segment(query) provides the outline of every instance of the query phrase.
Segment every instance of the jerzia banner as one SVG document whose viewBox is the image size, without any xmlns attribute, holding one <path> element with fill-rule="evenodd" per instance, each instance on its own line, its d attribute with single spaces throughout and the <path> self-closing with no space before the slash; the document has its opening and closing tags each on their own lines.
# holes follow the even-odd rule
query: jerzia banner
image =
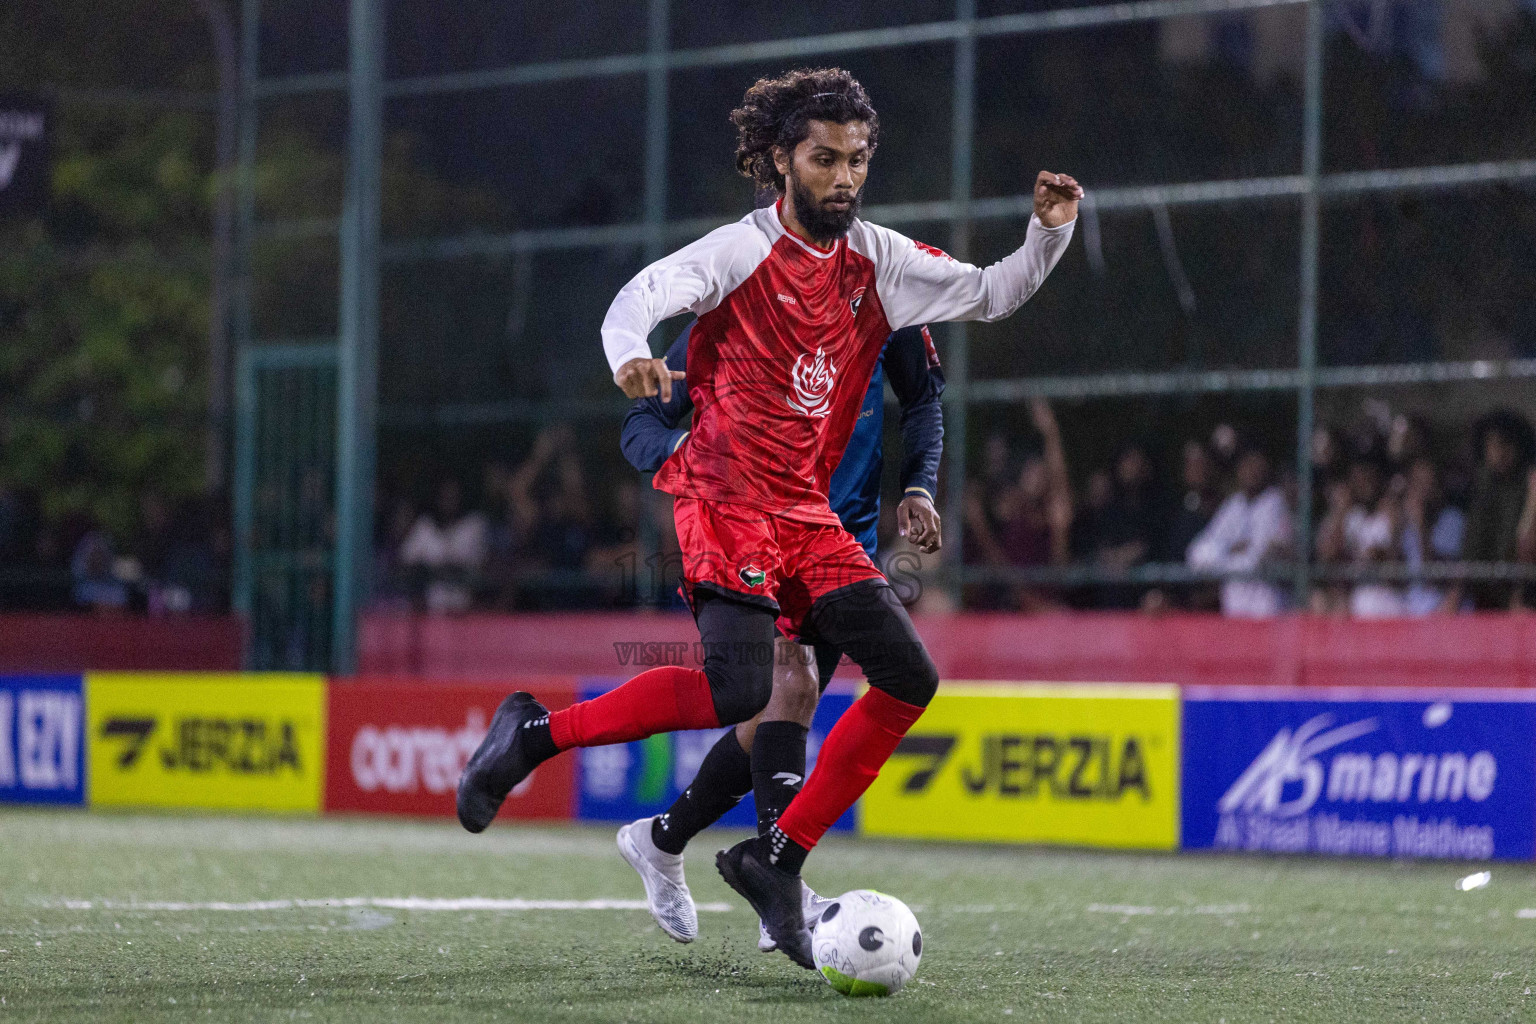
<svg viewBox="0 0 1536 1024">
<path fill-rule="evenodd" d="M 12 94 L 0 96 L 0 219 L 34 215 L 46 207 L 51 167 L 52 112 L 49 104 L 38 97 Z"/>
<path fill-rule="evenodd" d="M 1178 690 L 1174 686 L 1100 685 L 1065 686 L 944 683 L 927 711 L 903 740 L 862 800 L 861 828 L 870 834 L 900 837 L 1059 843 L 1172 850 L 1177 844 L 1179 747 Z"/>
<path fill-rule="evenodd" d="M 1264 852 L 1462 859 L 1532 859 L 1536 811 L 1536 701 L 1520 692 L 1473 700 L 1399 699 L 1366 700 L 1234 699 L 1215 693 L 1190 689 L 1185 695 L 1183 847 Z"/>
</svg>

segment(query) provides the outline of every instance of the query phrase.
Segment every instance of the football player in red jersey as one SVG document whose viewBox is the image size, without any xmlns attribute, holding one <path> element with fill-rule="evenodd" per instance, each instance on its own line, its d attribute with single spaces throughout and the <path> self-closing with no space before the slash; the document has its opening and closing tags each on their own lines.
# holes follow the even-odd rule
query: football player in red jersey
<svg viewBox="0 0 1536 1024">
<path fill-rule="evenodd" d="M 1070 241 L 1082 190 L 1070 176 L 1042 171 L 1035 180 L 1033 216 L 1020 249 L 984 270 L 857 217 L 860 195 L 879 136 L 879 119 L 862 86 L 844 70 L 815 68 L 756 82 L 731 117 L 738 130 L 737 170 L 780 195 L 779 202 L 711 233 L 645 269 L 618 294 L 603 323 L 603 344 L 616 382 L 630 398 L 669 393 L 683 379 L 695 409 L 691 433 L 654 476 L 654 487 L 672 494 L 686 589 L 703 642 L 705 666 L 651 668 L 599 698 L 550 714 L 524 692 L 505 700 L 459 783 L 460 822 L 476 833 L 489 825 L 506 794 L 539 763 L 568 748 L 630 741 L 664 731 L 713 727 L 744 721 L 761 711 L 772 722 L 773 633 L 836 645 L 861 667 L 871 687 L 842 717 L 822 745 L 816 768 L 767 833 L 718 855 L 720 874 L 752 904 L 779 949 L 806 968 L 813 967 L 802 909 L 801 865 L 825 832 L 860 796 L 935 693 L 938 673 L 889 584 L 830 509 L 827 493 L 880 350 L 893 330 L 930 321 L 1002 319 L 1017 309 L 1042 283 Z M 658 323 L 685 310 L 697 314 L 685 374 L 673 372 L 651 354 L 646 337 Z M 753 752 L 754 776 L 778 754 L 759 729 Z"/>
</svg>

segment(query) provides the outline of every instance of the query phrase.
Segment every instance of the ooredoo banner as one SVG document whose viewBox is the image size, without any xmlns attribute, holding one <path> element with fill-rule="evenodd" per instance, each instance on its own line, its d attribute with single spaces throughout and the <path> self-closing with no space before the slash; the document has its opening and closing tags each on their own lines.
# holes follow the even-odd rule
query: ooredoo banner
<svg viewBox="0 0 1536 1024">
<path fill-rule="evenodd" d="M 325 682 L 322 676 L 297 674 L 210 674 L 92 673 L 85 676 L 89 791 L 93 806 L 195 808 L 318 813 L 324 772 Z"/>
<path fill-rule="evenodd" d="M 82 804 L 85 790 L 82 680 L 80 676 L 45 675 L 39 676 L 0 676 L 0 802 Z"/>
<path fill-rule="evenodd" d="M 1491 694 L 1468 700 L 1390 698 L 1319 700 L 1315 696 L 1243 694 L 1244 699 L 1193 689 L 1186 692 L 1183 846 L 1240 851 L 1463 859 L 1532 859 L 1536 812 L 1536 703 L 1524 693 Z"/>
<path fill-rule="evenodd" d="M 580 749 L 578 817 L 588 820 L 629 821 L 663 812 L 692 781 L 709 750 L 727 730 L 715 729 L 663 734 L 632 743 Z M 814 716 L 807 740 L 807 770 L 813 767 L 821 743 L 853 699 L 850 691 L 837 686 L 824 694 Z M 729 827 L 756 828 L 755 806 L 749 796 L 723 817 L 719 823 Z M 621 680 L 587 680 L 582 689 L 583 700 L 607 691 Z M 855 824 L 855 813 L 849 810 L 833 827 L 840 830 L 852 830 Z"/>
<path fill-rule="evenodd" d="M 329 693 L 328 767 L 324 805 L 327 810 L 432 816 L 454 816 L 457 782 L 465 764 L 479 744 L 499 703 L 515 689 L 527 689 L 553 710 L 569 705 L 575 697 L 574 679 L 520 680 L 514 684 L 461 684 L 333 679 Z M 576 755 L 567 754 L 545 763 L 513 791 L 498 816 L 502 819 L 566 819 L 573 815 Z"/>
<path fill-rule="evenodd" d="M 1179 695 L 1177 687 L 1156 685 L 1025 685 L 945 683 L 927 710 L 907 734 L 862 800 L 861 827 L 865 833 L 895 837 L 1057 843 L 1126 848 L 1173 849 L 1178 841 Z"/>
</svg>

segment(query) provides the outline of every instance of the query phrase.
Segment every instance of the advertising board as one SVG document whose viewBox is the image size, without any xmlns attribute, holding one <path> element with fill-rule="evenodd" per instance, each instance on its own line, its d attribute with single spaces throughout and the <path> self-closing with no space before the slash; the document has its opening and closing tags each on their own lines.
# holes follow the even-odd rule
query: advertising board
<svg viewBox="0 0 1536 1024">
<path fill-rule="evenodd" d="M 552 710 L 569 705 L 576 695 L 574 679 L 520 680 L 514 684 L 492 683 L 450 684 L 418 681 L 337 680 L 329 686 L 326 810 L 430 816 L 454 816 L 457 782 L 465 764 L 482 739 L 496 708 L 513 689 L 528 689 Z M 545 763 L 515 789 L 502 808 L 497 818 L 567 819 L 573 815 L 576 756 L 567 754 Z"/>
<path fill-rule="evenodd" d="M 1468 695 L 1474 699 L 1447 701 L 1427 693 L 1418 699 L 1394 695 L 1384 699 L 1317 699 L 1316 694 L 1234 694 L 1195 690 L 1185 695 L 1184 728 L 1183 846 L 1241 851 L 1462 859 L 1532 859 L 1536 815 L 1536 701 L 1521 693 Z"/>
<path fill-rule="evenodd" d="M 727 730 L 723 728 L 663 734 L 632 743 L 580 749 L 578 817 L 588 820 L 628 821 L 665 812 L 695 776 L 707 752 Z M 807 739 L 807 772 L 814 766 L 817 750 L 835 722 L 852 703 L 852 693 L 834 684 L 817 707 Z M 720 824 L 731 827 L 756 828 L 754 801 L 745 798 L 721 819 Z M 601 694 L 621 680 L 587 680 L 582 689 L 583 700 Z M 834 829 L 852 830 L 856 818 L 851 810 L 835 823 Z"/>
<path fill-rule="evenodd" d="M 93 673 L 86 675 L 87 742 L 91 803 L 97 806 L 191 808 L 318 813 L 324 776 L 325 682 L 322 676 L 298 674 L 211 674 Z"/>
<path fill-rule="evenodd" d="M 82 679 L 77 675 L 0 676 L 0 802 L 74 804 L 84 803 L 85 788 Z"/>
<path fill-rule="evenodd" d="M 1154 685 L 945 684 L 862 799 L 860 825 L 865 833 L 895 837 L 1057 843 L 1126 848 L 1173 849 L 1178 841 L 1179 699 L 1177 687 Z"/>
</svg>

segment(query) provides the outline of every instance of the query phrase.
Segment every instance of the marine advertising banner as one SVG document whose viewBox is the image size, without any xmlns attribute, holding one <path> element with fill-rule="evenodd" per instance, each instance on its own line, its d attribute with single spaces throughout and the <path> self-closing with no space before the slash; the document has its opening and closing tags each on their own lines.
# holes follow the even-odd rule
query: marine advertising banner
<svg viewBox="0 0 1536 1024">
<path fill-rule="evenodd" d="M 213 674 L 93 673 L 86 675 L 87 738 L 91 803 L 98 806 L 190 808 L 314 813 L 319 811 L 324 774 L 325 682 L 322 676 L 299 674 Z"/>
<path fill-rule="evenodd" d="M 0 676 L 0 802 L 70 804 L 83 804 L 85 790 L 82 679 L 77 675 L 44 675 L 36 676 Z"/>
<path fill-rule="evenodd" d="M 905 738 L 862 800 L 861 827 L 868 834 L 898 837 L 1054 843 L 1124 848 L 1173 849 L 1178 841 L 1180 736 L 1178 687 L 1158 685 L 946 684 Z"/>
<path fill-rule="evenodd" d="M 1536 813 L 1536 703 L 1524 693 L 1465 694 L 1473 699 L 1402 698 L 1318 700 L 1313 693 L 1268 696 L 1247 691 L 1240 695 L 1191 689 L 1185 692 L 1183 846 L 1238 851 L 1484 860 L 1532 858 Z"/>
<path fill-rule="evenodd" d="M 664 734 L 631 743 L 580 749 L 578 817 L 588 820 L 630 821 L 665 811 L 694 778 L 707 752 L 727 730 L 717 729 Z M 807 741 L 807 772 L 813 767 L 821 742 L 852 701 L 852 693 L 836 684 L 823 696 L 814 716 Z M 721 818 L 721 826 L 756 828 L 755 806 L 750 796 Z M 583 686 L 582 699 L 589 699 L 604 692 L 620 680 L 590 680 Z M 833 827 L 840 830 L 853 830 L 856 816 L 850 810 Z"/>
<path fill-rule="evenodd" d="M 457 784 L 463 768 L 483 738 L 496 708 L 513 689 L 527 689 L 552 710 L 570 705 L 575 695 L 575 679 L 521 680 L 514 683 L 445 684 L 441 683 L 334 679 L 329 688 L 327 779 L 324 805 L 326 810 L 431 816 L 454 816 Z M 498 814 L 499 819 L 569 819 L 574 814 L 575 755 L 564 755 L 543 764 L 512 792 Z"/>
</svg>

